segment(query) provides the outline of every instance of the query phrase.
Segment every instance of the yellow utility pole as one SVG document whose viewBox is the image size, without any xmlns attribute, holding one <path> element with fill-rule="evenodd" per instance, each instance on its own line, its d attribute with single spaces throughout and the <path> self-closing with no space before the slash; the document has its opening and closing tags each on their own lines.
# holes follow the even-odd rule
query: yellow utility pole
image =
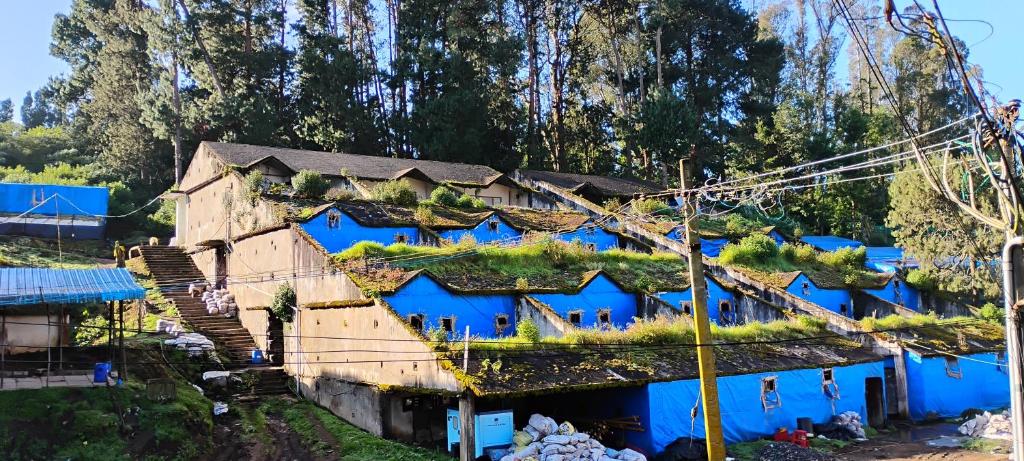
<svg viewBox="0 0 1024 461">
<path fill-rule="evenodd" d="M 704 346 L 713 344 L 707 306 L 707 289 L 705 280 L 698 226 L 698 210 L 696 196 L 685 192 L 691 188 L 691 178 L 685 160 L 680 160 L 679 164 L 685 224 L 686 243 L 689 249 L 689 268 L 692 292 L 693 320 L 697 345 L 697 352 L 706 438 L 708 461 L 724 461 L 726 453 L 721 423 L 715 359 L 713 346 Z"/>
</svg>

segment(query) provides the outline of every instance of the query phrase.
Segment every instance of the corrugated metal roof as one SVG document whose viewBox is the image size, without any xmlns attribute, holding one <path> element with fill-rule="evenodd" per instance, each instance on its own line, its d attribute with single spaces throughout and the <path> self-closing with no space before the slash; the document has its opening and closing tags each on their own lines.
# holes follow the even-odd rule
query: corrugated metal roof
<svg viewBox="0 0 1024 461">
<path fill-rule="evenodd" d="M 54 269 L 32 268 L 0 268 L 0 306 L 27 305 L 46 303 L 78 303 L 101 302 L 132 299 L 142 299 L 145 295 L 145 290 L 137 284 L 131 274 L 124 268 L 108 269 Z"/>
</svg>

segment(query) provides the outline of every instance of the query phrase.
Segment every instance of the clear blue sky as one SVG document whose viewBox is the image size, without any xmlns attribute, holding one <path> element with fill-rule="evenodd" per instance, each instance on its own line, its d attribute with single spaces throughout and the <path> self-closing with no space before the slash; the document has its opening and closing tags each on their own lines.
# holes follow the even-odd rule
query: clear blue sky
<svg viewBox="0 0 1024 461">
<path fill-rule="evenodd" d="M 978 19 L 988 21 L 995 29 L 994 35 L 981 42 L 989 32 L 988 25 L 969 22 L 950 22 L 953 32 L 972 45 L 970 61 L 983 66 L 989 90 L 1002 100 L 1013 98 L 1024 98 L 1024 61 L 1019 50 L 1024 38 L 1022 23 L 1024 19 L 1024 0 L 939 0 L 945 16 L 951 19 Z M 43 85 L 51 75 L 65 73 L 69 70 L 64 63 L 49 54 L 50 36 L 54 14 L 69 11 L 71 0 L 38 0 L 32 1 L 17 0 L 4 3 L 4 15 L 0 16 L 0 100 L 11 98 L 19 108 L 26 91 L 33 91 Z M 903 8 L 909 0 L 897 0 L 897 6 Z M 843 65 L 837 70 L 841 75 L 847 71 Z M 749 0 L 745 0 L 743 5 L 749 5 Z"/>
</svg>

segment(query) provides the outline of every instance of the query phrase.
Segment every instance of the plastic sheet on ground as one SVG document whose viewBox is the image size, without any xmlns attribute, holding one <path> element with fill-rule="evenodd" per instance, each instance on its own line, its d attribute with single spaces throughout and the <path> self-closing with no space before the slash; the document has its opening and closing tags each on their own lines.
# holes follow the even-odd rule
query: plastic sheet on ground
<svg viewBox="0 0 1024 461">
<path fill-rule="evenodd" d="M 988 412 L 985 412 L 965 422 L 958 429 L 959 433 L 967 436 L 993 439 L 1008 440 L 1012 440 L 1012 424 L 1007 413 L 996 414 L 994 415 Z"/>
<path fill-rule="evenodd" d="M 228 412 L 229 409 L 227 404 L 223 402 L 214 402 L 213 413 L 216 417 L 217 416 Z"/>
<path fill-rule="evenodd" d="M 215 348 L 214 343 L 203 335 L 196 333 L 184 333 L 172 339 L 165 340 L 164 344 L 176 347 L 176 348 L 188 351 L 190 355 L 204 352 L 205 351 L 213 351 Z"/>
</svg>

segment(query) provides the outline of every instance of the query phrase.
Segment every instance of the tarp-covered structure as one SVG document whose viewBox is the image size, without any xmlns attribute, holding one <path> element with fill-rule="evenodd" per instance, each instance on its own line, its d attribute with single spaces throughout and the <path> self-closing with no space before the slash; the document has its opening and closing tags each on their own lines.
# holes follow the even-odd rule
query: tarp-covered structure
<svg viewBox="0 0 1024 461">
<path fill-rule="evenodd" d="M 858 241 L 846 238 L 835 236 L 803 236 L 799 240 L 821 251 L 834 251 L 843 248 L 858 248 L 865 245 Z"/>
<path fill-rule="evenodd" d="M 103 239 L 105 227 L 105 216 L 108 211 L 108 201 L 109 193 L 107 187 L 75 186 L 40 184 L 0 183 L 0 234 L 36 236 L 50 238 L 57 237 L 59 227 L 61 238 L 76 239 Z"/>
<path fill-rule="evenodd" d="M 903 249 L 895 247 L 866 247 L 866 266 L 870 269 L 880 272 L 896 272 L 900 269 L 905 268 L 909 269 L 919 267 L 917 259 L 905 257 Z"/>
<path fill-rule="evenodd" d="M 0 268 L 0 307 L 46 304 L 94 303 L 145 298 L 145 290 L 138 285 L 126 268 L 87 269 L 4 268 Z"/>
</svg>

